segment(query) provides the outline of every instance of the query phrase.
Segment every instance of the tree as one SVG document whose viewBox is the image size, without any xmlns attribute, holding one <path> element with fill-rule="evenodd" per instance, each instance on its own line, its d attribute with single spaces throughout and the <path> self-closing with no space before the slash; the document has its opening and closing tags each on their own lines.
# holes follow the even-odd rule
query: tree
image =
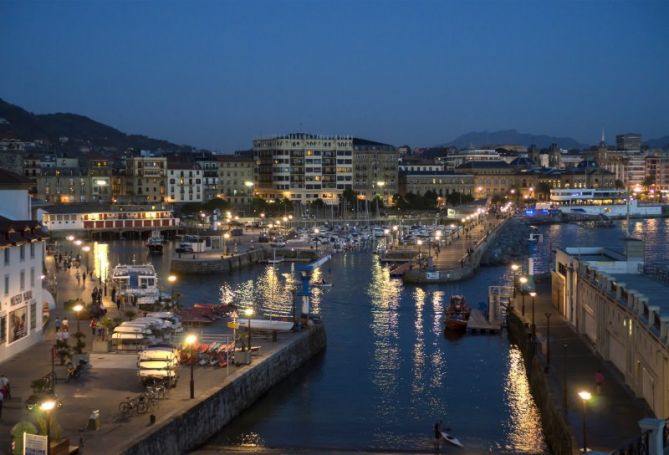
<svg viewBox="0 0 669 455">
<path fill-rule="evenodd" d="M 221 212 L 229 210 L 231 206 L 230 202 L 218 197 L 216 197 L 210 200 L 209 200 L 202 204 L 201 209 L 208 211 L 212 211 L 217 209 L 221 211 Z"/>
<path fill-rule="evenodd" d="M 351 188 L 347 188 L 343 191 L 342 196 L 343 200 L 350 206 L 353 206 L 356 200 L 356 194 Z"/>
<path fill-rule="evenodd" d="M 546 182 L 539 182 L 537 185 L 535 192 L 540 197 L 538 198 L 542 200 L 546 200 L 549 198 L 550 194 L 550 185 Z"/>
<path fill-rule="evenodd" d="M 624 183 L 622 180 L 618 179 L 616 179 L 614 184 L 616 189 L 624 189 L 625 187 Z"/>
<path fill-rule="evenodd" d="M 642 184 L 645 188 L 647 188 L 655 184 L 655 180 L 654 176 L 646 176 L 643 181 Z"/>
</svg>

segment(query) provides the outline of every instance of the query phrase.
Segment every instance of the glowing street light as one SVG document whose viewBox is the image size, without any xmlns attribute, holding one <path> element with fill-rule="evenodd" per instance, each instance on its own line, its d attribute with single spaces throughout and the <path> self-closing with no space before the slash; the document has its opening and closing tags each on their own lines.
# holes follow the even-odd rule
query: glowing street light
<svg viewBox="0 0 669 455">
<path fill-rule="evenodd" d="M 583 436 L 583 452 L 586 453 L 587 451 L 587 441 L 586 422 L 586 418 L 587 402 L 592 398 L 592 394 L 587 391 L 579 391 L 578 394 L 582 401 L 583 407 L 582 406 L 583 418 L 582 426 Z"/>
<path fill-rule="evenodd" d="M 520 285 L 521 283 L 520 290 L 522 298 L 522 315 L 524 316 L 525 315 L 525 311 L 524 294 L 525 296 L 524 290 L 524 286 L 528 281 L 529 280 L 525 277 L 523 276 L 519 278 Z"/>
<path fill-rule="evenodd" d="M 537 293 L 533 291 L 529 293 L 532 298 L 532 334 L 533 338 L 536 338 L 536 334 L 535 315 L 535 298 L 537 294 Z"/>
<path fill-rule="evenodd" d="M 244 310 L 244 313 L 247 318 L 248 326 L 248 341 L 247 339 L 248 344 L 249 358 L 249 364 L 251 361 L 251 352 L 250 354 L 251 348 L 251 318 L 254 314 L 254 310 L 252 308 L 248 308 Z"/>
<path fill-rule="evenodd" d="M 80 332 L 80 312 L 84 309 L 83 305 L 79 304 L 76 305 L 72 307 L 72 309 L 75 312 L 77 320 L 77 332 Z"/>
<path fill-rule="evenodd" d="M 174 285 L 177 280 L 177 279 L 176 275 L 172 274 L 171 273 L 168 277 L 168 282 L 170 283 L 171 287 L 171 299 L 173 305 L 174 303 Z"/>
<path fill-rule="evenodd" d="M 188 334 L 185 339 L 185 344 L 189 347 L 190 357 L 190 398 L 194 399 L 195 395 L 194 394 L 194 366 L 195 360 L 194 355 L 194 346 L 197 341 L 197 336 L 194 334 Z"/>
<path fill-rule="evenodd" d="M 75 245 L 80 246 L 81 246 L 83 242 L 81 241 L 83 240 L 78 240 L 74 241 Z"/>
<path fill-rule="evenodd" d="M 47 441 L 47 455 L 51 454 L 50 447 L 51 443 L 50 439 L 51 419 L 51 415 L 52 411 L 56 408 L 56 402 L 53 400 L 47 400 L 40 403 L 40 408 L 46 415 L 46 429 L 47 435 L 46 433 Z"/>
<path fill-rule="evenodd" d="M 67 238 L 67 240 L 72 242 L 73 240 L 74 242 L 75 237 L 73 235 L 69 235 L 65 238 Z"/>
</svg>

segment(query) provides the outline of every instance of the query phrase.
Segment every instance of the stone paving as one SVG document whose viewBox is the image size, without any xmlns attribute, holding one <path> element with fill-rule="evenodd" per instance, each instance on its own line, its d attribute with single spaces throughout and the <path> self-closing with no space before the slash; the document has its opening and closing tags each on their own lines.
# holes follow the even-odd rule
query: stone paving
<svg viewBox="0 0 669 455">
<path fill-rule="evenodd" d="M 81 436 L 84 443 L 83 453 L 116 453 L 113 448 L 126 442 L 149 423 L 149 414 L 132 418 L 126 422 L 118 422 L 118 403 L 127 397 L 141 392 L 142 388 L 136 373 L 136 353 L 91 353 L 91 368 L 79 379 L 74 379 L 68 383 L 60 380 L 56 386 L 56 393 L 63 406 L 54 412 L 54 417 L 61 426 L 63 436 L 69 438 L 71 445 L 78 445 Z M 51 372 L 51 349 L 55 340 L 54 324 L 50 323 L 45 328 L 43 340 L 24 352 L 0 364 L 0 372 L 4 372 L 10 380 L 13 398 L 5 401 L 0 424 L 0 454 L 8 454 L 10 445 L 10 430 L 18 421 L 31 418 L 24 401 L 32 394 L 30 382 Z M 76 269 L 54 271 L 52 257 L 47 260 L 47 273 L 56 273 L 58 285 L 57 308 L 51 318 L 68 316 L 71 334 L 76 331 L 76 321 L 73 315 L 65 315 L 62 302 L 81 296 L 88 304 L 93 287 L 100 284 L 87 279 L 85 286 L 75 280 Z M 152 410 L 158 422 L 193 405 L 194 401 L 189 399 L 190 368 L 181 366 L 178 386 L 170 391 L 169 399 L 161 401 L 158 409 Z M 194 368 L 196 400 L 206 391 L 223 384 L 227 378 L 249 366 L 223 368 L 198 366 Z M 253 345 L 261 347 L 258 355 L 253 357 L 253 363 L 258 362 L 291 341 L 293 334 L 279 334 L 277 342 L 254 336 Z M 99 431 L 86 431 L 89 415 L 94 410 L 100 410 L 102 427 Z M 81 329 L 87 336 L 86 352 L 90 352 L 91 331 L 88 321 L 81 320 Z M 107 296 L 103 300 L 109 316 L 116 317 L 120 314 Z M 216 327 L 206 329 L 229 334 L 225 322 L 219 321 Z"/>
<path fill-rule="evenodd" d="M 548 377 L 552 395 L 558 400 L 557 407 L 562 409 L 563 391 L 563 378 L 566 377 L 567 421 L 578 444 L 582 445 L 582 403 L 577 393 L 582 390 L 590 391 L 593 395 L 587 407 L 587 439 L 589 448 L 607 451 L 624 447 L 629 441 L 640 435 L 639 420 L 645 417 L 654 417 L 652 412 L 643 399 L 636 398 L 630 389 L 624 383 L 621 375 L 611 363 L 605 361 L 594 352 L 587 340 L 576 332 L 551 304 L 550 283 L 545 280 L 537 283 L 537 296 L 535 302 L 535 321 L 538 340 L 545 340 L 547 324 L 546 313 L 551 313 L 550 322 L 550 364 Z M 600 395 L 596 394 L 594 375 L 598 369 L 603 372 L 605 379 Z M 532 312 L 531 297 L 525 294 L 525 322 L 531 327 Z M 520 294 L 516 298 L 514 307 L 517 314 L 522 317 L 522 300 Z"/>
</svg>

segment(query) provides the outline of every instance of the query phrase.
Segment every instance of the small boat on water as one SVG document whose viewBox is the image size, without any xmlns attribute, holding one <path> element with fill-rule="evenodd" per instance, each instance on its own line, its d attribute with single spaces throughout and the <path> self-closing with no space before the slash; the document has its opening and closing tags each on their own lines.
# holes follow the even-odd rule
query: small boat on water
<svg viewBox="0 0 669 455">
<path fill-rule="evenodd" d="M 448 442 L 458 447 L 464 447 L 462 443 L 455 437 L 445 431 L 441 431 L 442 438 Z"/>
<path fill-rule="evenodd" d="M 136 297 L 140 306 L 145 305 L 152 305 L 160 300 L 160 292 L 158 288 L 158 278 L 153 264 L 131 265 L 119 264 L 114 269 L 112 273 L 112 283 L 116 287 L 119 294 L 128 297 Z"/>
<path fill-rule="evenodd" d="M 163 240 L 158 232 L 154 232 L 148 239 L 146 245 L 150 253 L 160 255 L 163 253 Z"/>
<path fill-rule="evenodd" d="M 464 296 L 460 295 L 451 296 L 449 305 L 447 308 L 445 316 L 445 330 L 450 331 L 465 331 L 467 327 L 467 322 L 470 315 L 470 308 L 466 305 Z"/>
<path fill-rule="evenodd" d="M 266 260 L 266 263 L 272 265 L 274 265 L 282 263 L 284 260 L 285 259 L 281 256 L 277 257 L 276 254 L 276 248 L 274 248 L 273 253 L 273 258 L 269 259 Z"/>
</svg>

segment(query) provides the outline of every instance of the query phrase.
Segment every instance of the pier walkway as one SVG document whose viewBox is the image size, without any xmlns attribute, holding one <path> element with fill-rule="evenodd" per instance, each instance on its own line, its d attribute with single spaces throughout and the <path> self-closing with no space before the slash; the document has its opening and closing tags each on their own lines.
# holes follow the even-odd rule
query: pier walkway
<svg viewBox="0 0 669 455">
<path fill-rule="evenodd" d="M 588 446 L 595 450 L 608 451 L 624 447 L 632 440 L 641 434 L 638 421 L 645 417 L 653 417 L 653 413 L 643 400 L 635 397 L 629 388 L 625 385 L 621 374 L 611 365 L 594 352 L 584 337 L 578 334 L 551 304 L 550 282 L 538 282 L 537 287 L 537 295 L 535 303 L 535 318 L 537 338 L 545 346 L 547 322 L 546 313 L 550 313 L 550 364 L 547 376 L 551 395 L 556 401 L 556 408 L 563 410 L 565 391 L 563 380 L 566 384 L 566 420 L 578 444 L 582 445 L 582 403 L 577 393 L 582 390 L 587 390 L 594 394 L 587 407 L 587 432 Z M 525 294 L 525 317 L 521 313 L 521 295 L 517 294 L 514 306 L 515 313 L 530 327 L 532 318 L 531 297 Z M 601 370 L 605 377 L 600 396 L 596 394 L 594 376 L 597 370 Z"/>
<path fill-rule="evenodd" d="M 179 370 L 180 378 L 177 387 L 171 390 L 168 399 L 160 401 L 159 407 L 144 415 L 134 417 L 125 422 L 118 421 L 118 404 L 127 397 L 139 394 L 143 390 L 136 372 L 137 353 L 91 353 L 90 359 L 92 367 L 79 378 L 67 383 L 58 380 L 55 391 L 63 406 L 54 412 L 53 418 L 60 425 L 62 437 L 69 438 L 71 445 L 77 446 L 81 436 L 85 446 L 79 453 L 116 454 L 139 434 L 147 431 L 150 414 L 154 414 L 158 425 L 190 408 L 213 390 L 222 386 L 301 337 L 306 336 L 307 330 L 299 333 L 279 334 L 277 342 L 258 336 L 253 336 L 253 346 L 261 346 L 258 354 L 253 356 L 251 365 L 225 368 L 195 366 L 195 400 L 189 400 L 189 367 L 181 366 Z M 0 455 L 9 454 L 11 428 L 21 420 L 33 420 L 24 403 L 32 393 L 31 382 L 51 372 L 51 349 L 55 342 L 55 331 L 51 322 L 45 326 L 43 340 L 20 354 L 0 364 L 0 373 L 4 373 L 10 380 L 12 394 L 11 399 L 5 399 L 0 420 Z M 77 331 L 77 322 L 73 315 L 64 313 L 63 302 L 79 297 L 89 304 L 92 288 L 100 283 L 86 280 L 86 285 L 78 284 L 75 278 L 76 269 L 54 271 L 53 259 L 50 255 L 46 264 L 49 273 L 55 272 L 58 282 L 57 308 L 50 318 L 68 316 L 70 335 Z M 93 410 L 100 410 L 101 429 L 97 431 L 86 431 L 89 416 Z M 81 331 L 86 334 L 86 352 L 91 352 L 91 331 L 88 320 L 81 320 Z M 110 317 L 123 317 L 124 308 L 119 312 L 107 296 L 103 301 Z M 224 321 L 219 321 L 214 330 L 230 332 Z M 70 346 L 74 342 L 71 335 Z"/>
</svg>

